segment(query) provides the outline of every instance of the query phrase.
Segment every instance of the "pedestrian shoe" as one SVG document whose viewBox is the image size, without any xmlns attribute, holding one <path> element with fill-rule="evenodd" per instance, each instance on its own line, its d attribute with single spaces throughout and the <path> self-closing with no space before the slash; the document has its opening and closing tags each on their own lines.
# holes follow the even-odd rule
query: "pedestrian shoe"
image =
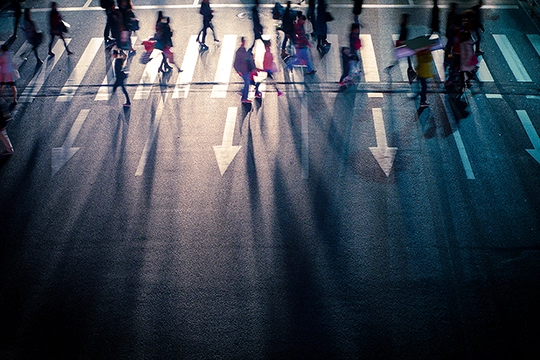
<svg viewBox="0 0 540 360">
<path fill-rule="evenodd" d="M 130 107 L 131 105 L 132 104 L 128 102 L 128 103 L 123 104 L 124 107 Z"/>
<path fill-rule="evenodd" d="M 282 92 L 278 90 L 277 93 L 277 95 L 278 97 L 283 95 L 283 93 Z"/>
<path fill-rule="evenodd" d="M 248 99 L 242 99 L 241 102 L 244 103 L 252 103 L 252 101 Z"/>
<path fill-rule="evenodd" d="M 255 98 L 262 98 L 262 93 L 260 92 L 256 92 L 255 94 Z"/>
<path fill-rule="evenodd" d="M 67 55 L 71 55 L 74 54 L 72 51 L 68 50 L 67 53 Z"/>
<path fill-rule="evenodd" d="M 424 108 L 429 107 L 430 104 L 426 102 L 422 102 L 424 103 L 420 103 L 420 108 Z"/>
<path fill-rule="evenodd" d="M 317 73 L 316 72 L 316 70 L 311 70 L 313 71 L 308 71 L 307 74 L 310 75 Z"/>
<path fill-rule="evenodd" d="M 216 39 L 214 39 L 214 42 L 220 42 L 220 40 Z"/>
<path fill-rule="evenodd" d="M 47 54 L 51 57 L 54 57 L 56 55 L 52 52 L 50 52 Z"/>
</svg>

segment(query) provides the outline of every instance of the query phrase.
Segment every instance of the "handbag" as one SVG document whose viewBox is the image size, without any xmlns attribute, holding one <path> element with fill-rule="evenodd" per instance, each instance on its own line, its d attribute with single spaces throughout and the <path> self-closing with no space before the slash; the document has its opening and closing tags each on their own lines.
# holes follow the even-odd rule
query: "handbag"
<svg viewBox="0 0 540 360">
<path fill-rule="evenodd" d="M 70 24 L 63 20 L 61 20 L 61 31 L 64 33 L 66 33 L 70 30 L 68 29 L 72 26 Z"/>
<path fill-rule="evenodd" d="M 417 73 L 415 71 L 412 67 L 410 67 L 407 69 L 407 73 L 409 84 L 412 84 L 417 77 Z"/>
<path fill-rule="evenodd" d="M 330 12 L 325 12 L 325 20 L 326 22 L 330 22 L 334 20 L 334 18 Z"/>
<path fill-rule="evenodd" d="M 140 28 L 139 20 L 136 18 L 131 18 L 131 19 L 129 23 L 129 30 L 134 31 L 138 31 Z"/>
</svg>

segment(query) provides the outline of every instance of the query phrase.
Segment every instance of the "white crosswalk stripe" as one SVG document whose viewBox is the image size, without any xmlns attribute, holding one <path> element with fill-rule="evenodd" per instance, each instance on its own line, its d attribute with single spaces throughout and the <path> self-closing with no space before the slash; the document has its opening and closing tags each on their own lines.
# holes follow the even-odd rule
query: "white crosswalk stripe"
<svg viewBox="0 0 540 360">
<path fill-rule="evenodd" d="M 527 37 L 531 43 L 538 55 L 540 56 L 540 35 L 536 34 L 527 34 Z"/>
<path fill-rule="evenodd" d="M 228 94 L 230 81 L 241 82 L 240 78 L 235 75 L 233 64 L 235 52 L 239 45 L 237 35 L 230 34 L 224 36 L 214 72 L 214 83 L 210 94 L 211 98 L 225 98 Z M 490 56 L 487 63 L 481 55 L 477 76 L 481 82 L 494 82 L 494 77 L 488 67 L 488 63 L 504 61 L 512 71 L 512 76 L 519 82 L 531 82 L 532 79 L 506 35 L 494 34 L 493 36 L 502 56 L 496 57 Z M 83 85 L 85 78 L 103 43 L 102 38 L 91 38 L 75 67 L 72 71 L 56 99 L 57 102 L 71 101 L 76 94 L 78 88 Z M 197 35 L 191 35 L 185 51 L 181 68 L 184 71 L 178 74 L 172 95 L 172 99 L 187 98 L 196 73 L 197 67 L 201 64 L 199 46 L 195 39 Z M 20 96 L 19 102 L 31 102 L 41 90 L 50 73 L 66 50 L 61 41 L 57 41 L 53 49 L 56 56 L 45 59 L 45 63 L 32 78 Z M 318 77 L 329 83 L 338 83 L 342 68 L 339 39 L 337 34 L 329 34 L 328 39 L 332 44 L 329 52 L 316 64 L 320 67 Z M 372 34 L 361 34 L 362 46 L 360 52 L 363 71 L 363 81 L 370 83 L 380 82 L 376 53 L 378 48 L 373 42 Z M 152 59 L 144 68 L 133 97 L 134 101 L 148 99 L 156 80 L 162 57 L 162 52 L 154 49 Z M 304 68 L 300 67 L 292 71 L 279 72 L 279 77 L 285 76 L 286 86 L 290 97 L 302 96 L 304 89 Z M 95 101 L 109 100 L 110 95 L 110 86 L 114 79 L 113 69 L 111 66 L 94 98 Z M 444 50 L 433 51 L 434 67 L 441 82 L 445 80 Z M 265 49 L 262 42 L 257 42 L 254 51 L 257 68 L 261 68 Z M 31 49 L 28 43 L 24 42 L 15 54 L 14 59 L 21 62 Z M 527 38 L 536 52 L 540 55 L 540 34 L 526 34 Z M 399 60 L 399 67 L 402 80 L 407 81 L 407 61 Z M 259 89 L 264 95 L 266 90 L 265 73 L 261 72 L 255 80 L 262 81 Z M 367 93 L 371 97 L 381 97 L 382 93 Z M 250 97 L 254 97 L 254 92 L 250 91 Z M 393 40 L 398 37 L 394 33 Z M 137 41 L 135 36 L 131 42 Z M 71 39 L 66 39 L 68 45 Z M 280 62 L 278 56 L 276 63 Z"/>
<path fill-rule="evenodd" d="M 226 35 L 224 36 L 217 68 L 214 80 L 215 84 L 212 89 L 211 96 L 213 98 L 224 98 L 226 97 L 230 79 L 236 48 L 236 35 Z"/>
<path fill-rule="evenodd" d="M 374 46 L 372 40 L 371 34 L 361 34 L 360 37 L 362 46 L 360 50 L 361 52 L 361 61 L 363 68 L 365 82 L 380 82 L 380 78 L 375 54 Z M 382 93 L 368 93 L 368 97 L 383 97 Z"/>
<path fill-rule="evenodd" d="M 497 34 L 493 34 L 493 36 L 511 70 L 515 77 L 518 82 L 532 82 L 532 80 L 525 69 L 516 52 L 508 39 L 506 35 Z"/>
<path fill-rule="evenodd" d="M 326 82 L 339 82 L 341 75 L 341 62 L 340 47 L 337 34 L 328 34 L 327 40 L 332 44 L 329 51 L 323 58 L 324 73 L 326 76 Z"/>
<path fill-rule="evenodd" d="M 32 79 L 23 92 L 17 102 L 32 102 L 41 89 L 51 72 L 58 62 L 65 50 L 64 45 L 62 41 L 58 40 L 55 44 L 52 50 L 56 55 L 53 57 L 48 57 L 44 62 L 39 71 Z M 67 45 L 69 45 L 71 39 L 67 38 L 69 39 L 65 39 Z"/>
<path fill-rule="evenodd" d="M 103 42 L 103 38 L 92 38 L 69 77 L 56 100 L 58 102 L 66 102 L 71 101 L 81 83 L 93 60 Z"/>
<path fill-rule="evenodd" d="M 176 85 L 173 94 L 172 99 L 180 98 L 187 98 L 190 87 L 190 83 L 192 82 L 194 73 L 199 56 L 199 45 L 196 41 L 197 35 L 192 35 L 189 40 L 187 49 L 181 66 L 182 72 L 178 77 Z"/>
<path fill-rule="evenodd" d="M 151 56 L 152 60 L 147 64 L 146 63 L 145 69 L 142 75 L 135 93 L 134 98 L 135 100 L 148 99 L 157 76 L 158 71 L 162 61 L 162 52 L 159 50 L 153 50 Z"/>
</svg>

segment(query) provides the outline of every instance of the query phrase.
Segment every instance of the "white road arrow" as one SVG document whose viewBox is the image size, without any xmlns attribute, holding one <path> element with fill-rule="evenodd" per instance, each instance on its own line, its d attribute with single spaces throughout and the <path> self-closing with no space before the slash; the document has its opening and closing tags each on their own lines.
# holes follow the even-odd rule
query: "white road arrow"
<svg viewBox="0 0 540 360">
<path fill-rule="evenodd" d="M 232 144 L 237 114 L 237 107 L 229 107 L 228 109 L 222 144 L 218 146 L 213 146 L 216 158 L 220 171 L 222 176 L 242 146 L 233 146 Z"/>
<path fill-rule="evenodd" d="M 525 149 L 539 164 L 540 162 L 540 138 L 533 125 L 529 117 L 527 112 L 524 110 L 516 110 L 517 114 L 520 119 L 527 134 L 533 146 L 533 149 Z"/>
<path fill-rule="evenodd" d="M 80 148 L 73 148 L 72 146 L 76 139 L 80 130 L 90 111 L 89 109 L 82 109 L 79 113 L 67 136 L 61 148 L 52 148 L 52 157 L 51 161 L 52 169 L 52 176 L 54 176 L 57 171 L 64 166 L 79 149 Z"/>
<path fill-rule="evenodd" d="M 394 162 L 395 156 L 398 148 L 392 147 L 388 147 L 387 142 L 385 128 L 381 108 L 373 108 L 372 111 L 376 136 L 377 147 L 371 147 L 369 148 L 382 169 L 386 175 L 388 177 Z"/>
</svg>

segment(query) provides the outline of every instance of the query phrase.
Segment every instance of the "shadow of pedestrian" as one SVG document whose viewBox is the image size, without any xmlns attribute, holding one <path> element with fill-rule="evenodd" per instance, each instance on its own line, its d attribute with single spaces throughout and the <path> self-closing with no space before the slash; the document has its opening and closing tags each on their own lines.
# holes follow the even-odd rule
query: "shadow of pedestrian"
<svg viewBox="0 0 540 360">
<path fill-rule="evenodd" d="M 434 118 L 431 116 L 431 112 L 429 108 L 425 107 L 419 107 L 415 115 L 415 119 L 419 121 L 422 127 L 424 137 L 427 139 L 430 139 L 434 137 L 436 133 L 436 126 Z"/>
</svg>

